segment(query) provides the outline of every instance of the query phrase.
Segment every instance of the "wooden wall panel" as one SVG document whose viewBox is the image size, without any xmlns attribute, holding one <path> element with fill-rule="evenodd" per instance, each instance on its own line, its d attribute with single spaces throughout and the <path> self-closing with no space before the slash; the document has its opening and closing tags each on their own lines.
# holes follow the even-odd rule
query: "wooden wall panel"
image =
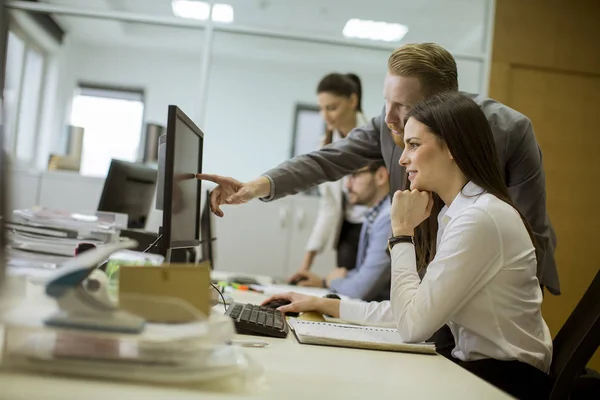
<svg viewBox="0 0 600 400">
<path fill-rule="evenodd" d="M 597 251 L 597 228 L 600 224 L 600 0 L 497 0 L 489 92 L 490 96 L 516 109 L 531 118 L 539 142 L 543 152 L 547 187 L 547 203 L 550 217 L 557 233 L 558 245 L 556 256 L 563 294 L 559 296 L 546 295 L 543 307 L 544 316 L 553 334 L 559 330 L 600 268 L 600 258 Z M 600 352 L 597 352 L 589 365 L 600 372 Z"/>
</svg>

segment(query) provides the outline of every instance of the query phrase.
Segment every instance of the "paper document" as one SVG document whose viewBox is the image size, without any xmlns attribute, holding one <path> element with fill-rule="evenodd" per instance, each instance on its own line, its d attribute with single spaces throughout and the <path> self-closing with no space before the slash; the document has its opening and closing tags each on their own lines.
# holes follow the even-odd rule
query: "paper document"
<svg viewBox="0 0 600 400">
<path fill-rule="evenodd" d="M 317 322 L 294 319 L 290 319 L 289 324 L 293 329 L 299 342 L 305 344 L 314 344 L 343 347 L 391 351 L 436 354 L 434 343 L 404 343 L 396 329 L 365 326 L 337 324 L 325 322 Z"/>
<path fill-rule="evenodd" d="M 258 289 L 262 290 L 265 295 L 270 296 L 276 294 L 290 292 L 294 292 L 307 295 L 322 297 L 332 292 L 325 288 L 310 287 L 306 287 L 293 285 L 275 284 L 270 285 L 260 286 L 256 286 L 257 290 Z M 342 299 L 347 299 L 348 297 L 343 295 L 337 294 Z M 253 284 L 252 287 L 255 287 Z"/>
</svg>

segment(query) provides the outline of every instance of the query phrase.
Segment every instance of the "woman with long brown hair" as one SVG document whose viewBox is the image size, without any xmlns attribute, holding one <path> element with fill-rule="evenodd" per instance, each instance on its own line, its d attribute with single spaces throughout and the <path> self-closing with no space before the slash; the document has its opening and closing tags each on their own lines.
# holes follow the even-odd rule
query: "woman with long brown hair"
<svg viewBox="0 0 600 400">
<path fill-rule="evenodd" d="M 551 363 L 552 341 L 549 330 L 541 314 L 542 293 L 536 274 L 536 251 L 531 230 L 510 199 L 499 165 L 491 129 L 485 116 L 477 104 L 459 92 L 446 92 L 427 99 L 410 110 L 405 122 L 403 152 L 399 163 L 406 168 L 411 189 L 394 193 L 390 214 L 393 234 L 389 241 L 392 264 L 391 300 L 382 302 L 362 302 L 317 298 L 291 293 L 275 296 L 292 302 L 280 308 L 283 312 L 316 310 L 355 323 L 396 327 L 405 342 L 420 342 L 426 340 L 443 325 L 449 324 L 455 343 L 450 358 L 461 366 L 518 398 L 547 398 L 549 389 L 548 372 Z M 417 269 L 418 247 L 414 247 L 414 229 L 431 216 L 437 217 L 438 231 L 433 257 L 421 281 Z M 432 215 L 436 197 L 444 203 L 437 215 Z"/>
</svg>

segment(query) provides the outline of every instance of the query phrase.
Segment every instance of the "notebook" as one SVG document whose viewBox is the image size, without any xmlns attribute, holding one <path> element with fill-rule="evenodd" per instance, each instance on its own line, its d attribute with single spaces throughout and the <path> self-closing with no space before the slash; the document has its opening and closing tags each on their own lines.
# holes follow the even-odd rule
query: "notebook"
<svg viewBox="0 0 600 400">
<path fill-rule="evenodd" d="M 436 354 L 434 343 L 403 343 L 397 329 L 366 326 L 340 324 L 292 319 L 290 318 L 289 323 L 300 343 L 376 350 L 419 353 L 430 354 Z"/>
</svg>

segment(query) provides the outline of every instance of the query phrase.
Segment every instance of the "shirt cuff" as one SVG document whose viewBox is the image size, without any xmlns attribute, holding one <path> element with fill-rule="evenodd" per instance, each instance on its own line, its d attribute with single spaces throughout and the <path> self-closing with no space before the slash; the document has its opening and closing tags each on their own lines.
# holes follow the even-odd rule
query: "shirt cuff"
<svg viewBox="0 0 600 400">
<path fill-rule="evenodd" d="M 339 288 L 340 286 L 346 278 L 339 278 L 331 281 L 329 286 L 328 288 L 335 292 L 339 292 Z"/>
<path fill-rule="evenodd" d="M 273 179 L 268 175 L 260 175 L 264 177 L 265 177 L 269 180 L 270 184 L 270 192 L 269 196 L 260 198 L 258 199 L 264 202 L 267 202 L 272 201 L 275 195 L 275 183 Z"/>
<path fill-rule="evenodd" d="M 354 300 L 341 300 L 340 303 L 339 314 L 340 312 L 340 319 L 351 322 L 352 321 L 359 321 L 364 318 L 363 313 L 363 302 Z"/>
<path fill-rule="evenodd" d="M 415 246 L 411 243 L 398 243 L 392 247 L 391 252 L 391 265 L 393 270 L 399 268 L 403 269 L 416 270 L 417 266 L 416 257 Z"/>
</svg>

